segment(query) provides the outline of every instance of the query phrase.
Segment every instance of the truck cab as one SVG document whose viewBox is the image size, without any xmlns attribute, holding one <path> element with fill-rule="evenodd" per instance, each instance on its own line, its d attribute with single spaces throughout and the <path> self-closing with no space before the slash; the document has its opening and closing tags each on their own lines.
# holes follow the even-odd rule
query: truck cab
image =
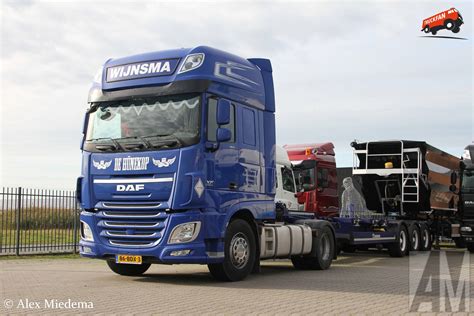
<svg viewBox="0 0 474 316">
<path fill-rule="evenodd" d="M 294 257 L 297 262 L 309 262 L 312 267 L 324 269 L 329 267 L 333 255 L 311 249 L 331 239 L 334 245 L 334 235 L 329 223 L 319 221 L 291 225 L 275 224 L 276 157 L 275 152 L 275 106 L 271 62 L 266 59 L 246 59 L 205 45 L 193 48 L 167 50 L 107 60 L 98 72 L 89 93 L 88 106 L 83 125 L 82 154 L 82 170 L 77 182 L 77 194 L 81 209 L 81 230 L 80 252 L 81 256 L 106 260 L 112 271 L 122 275 L 138 275 L 144 273 L 152 263 L 188 263 L 207 264 L 212 275 L 220 280 L 235 281 L 243 279 L 252 271 L 258 271 L 260 259 Z M 326 237 L 322 241 L 320 233 L 312 232 L 322 230 Z"/>
<path fill-rule="evenodd" d="M 332 143 L 329 142 L 325 143 L 299 144 L 282 146 L 288 153 L 290 159 L 293 165 L 298 192 L 298 202 L 304 205 L 304 211 L 313 213 L 320 217 L 329 217 L 337 215 L 339 210 L 338 188 L 334 147 Z"/>
<path fill-rule="evenodd" d="M 284 205 L 288 211 L 298 211 L 302 210 L 302 205 L 299 204 L 297 198 L 297 190 L 296 183 L 293 171 L 293 167 L 287 153 L 283 147 L 277 146 L 276 149 L 276 173 L 277 177 L 276 184 L 276 193 L 275 202 L 280 203 Z"/>
</svg>

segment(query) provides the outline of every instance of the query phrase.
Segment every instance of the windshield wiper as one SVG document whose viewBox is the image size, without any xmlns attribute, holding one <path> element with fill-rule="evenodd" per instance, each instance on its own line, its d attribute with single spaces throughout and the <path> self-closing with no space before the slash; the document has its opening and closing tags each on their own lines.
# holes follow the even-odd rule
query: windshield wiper
<svg viewBox="0 0 474 316">
<path fill-rule="evenodd" d="M 149 138 L 155 138 L 153 137 L 159 138 L 163 138 L 165 139 L 161 139 L 155 143 L 156 142 L 151 143 L 152 147 L 157 148 L 162 147 L 168 145 L 176 145 L 181 146 L 182 142 L 178 137 L 173 134 L 157 134 L 155 135 L 151 135 L 143 136 L 144 139 Z M 172 139 L 166 139 L 166 137 L 170 137 Z"/>
<path fill-rule="evenodd" d="M 118 141 L 117 140 L 134 139 L 140 140 L 141 144 L 142 146 L 143 144 L 145 148 L 151 148 L 153 147 L 152 144 L 143 137 L 139 136 L 131 136 L 129 137 L 124 137 L 116 139 L 114 140 Z M 128 148 L 128 146 L 126 145 L 124 146 Z M 128 145 L 132 145 L 134 144 L 130 144 Z"/>
<path fill-rule="evenodd" d="M 101 144 L 96 144 L 95 147 L 100 150 L 105 149 L 103 150 L 107 149 L 103 147 L 114 147 L 112 148 L 116 150 L 119 149 L 124 149 L 116 139 L 108 137 L 101 137 L 103 138 L 98 138 L 88 139 L 85 141 L 94 141 L 107 140 L 111 141 L 113 145 Z"/>
</svg>

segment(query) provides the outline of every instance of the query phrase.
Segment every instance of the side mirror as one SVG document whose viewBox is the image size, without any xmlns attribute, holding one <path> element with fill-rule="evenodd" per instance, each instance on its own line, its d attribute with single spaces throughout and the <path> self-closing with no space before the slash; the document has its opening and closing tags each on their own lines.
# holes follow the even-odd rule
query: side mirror
<svg viewBox="0 0 474 316">
<path fill-rule="evenodd" d="M 216 121 L 219 126 L 229 124 L 230 120 L 230 111 L 231 105 L 230 101 L 229 101 L 225 99 L 219 99 L 217 106 L 216 119 Z"/>
<path fill-rule="evenodd" d="M 218 128 L 216 132 L 216 138 L 217 142 L 225 142 L 230 140 L 232 136 L 231 132 L 229 129 L 225 128 Z"/>
<path fill-rule="evenodd" d="M 305 192 L 297 192 L 295 195 L 296 199 L 297 197 L 297 202 L 300 204 L 304 204 L 306 201 L 306 197 L 304 193 Z"/>
<path fill-rule="evenodd" d="M 456 172 L 452 172 L 451 175 L 451 184 L 455 185 L 457 182 L 457 174 Z"/>
</svg>

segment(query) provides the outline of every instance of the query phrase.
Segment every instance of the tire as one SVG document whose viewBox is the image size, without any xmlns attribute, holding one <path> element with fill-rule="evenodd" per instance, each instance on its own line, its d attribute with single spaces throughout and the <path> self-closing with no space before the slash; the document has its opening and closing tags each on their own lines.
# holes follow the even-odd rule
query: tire
<svg viewBox="0 0 474 316">
<path fill-rule="evenodd" d="M 418 251 L 420 248 L 420 239 L 421 241 L 420 234 L 420 230 L 417 225 L 412 225 L 410 229 L 409 237 L 410 239 L 410 245 L 409 250 L 412 251 Z"/>
<path fill-rule="evenodd" d="M 454 243 L 455 241 L 456 248 L 466 248 L 466 243 L 464 239 L 460 237 L 458 238 L 453 238 Z"/>
<path fill-rule="evenodd" d="M 248 223 L 240 218 L 235 220 L 231 221 L 226 231 L 224 255 L 224 260 L 222 263 L 212 264 L 208 264 L 209 271 L 214 278 L 221 281 L 240 281 L 249 275 L 252 271 L 256 258 L 256 244 L 254 232 Z"/>
<path fill-rule="evenodd" d="M 458 26 L 452 29 L 453 34 L 454 33 L 458 33 L 460 31 L 460 27 Z"/>
<path fill-rule="evenodd" d="M 408 254 L 409 244 L 409 239 L 407 229 L 402 225 L 400 225 L 398 233 L 398 237 L 396 242 L 390 244 L 388 248 L 389 252 L 390 257 L 403 257 Z"/>
<path fill-rule="evenodd" d="M 151 265 L 151 264 L 147 263 L 143 263 L 139 265 L 123 264 L 119 264 L 113 261 L 108 260 L 107 263 L 110 269 L 114 272 L 120 275 L 129 276 L 137 276 L 141 275 L 148 270 Z"/>
<path fill-rule="evenodd" d="M 430 251 L 432 246 L 432 240 L 431 233 L 427 225 L 426 224 L 422 224 L 421 226 L 420 233 L 420 251 Z"/>
<path fill-rule="evenodd" d="M 467 248 L 470 253 L 474 253 L 474 243 L 468 243 L 467 246 Z"/>
<path fill-rule="evenodd" d="M 444 27 L 445 25 L 446 29 L 451 30 L 456 27 L 456 25 L 454 21 L 450 20 L 446 20 L 444 24 Z"/>
<path fill-rule="evenodd" d="M 426 33 L 429 33 L 430 31 L 430 30 L 429 26 L 424 26 L 426 27 L 422 30 Z"/>
<path fill-rule="evenodd" d="M 437 31 L 435 30 L 431 30 L 432 35 L 436 35 L 437 33 Z"/>
<path fill-rule="evenodd" d="M 310 254 L 305 256 L 295 256 L 291 258 L 293 264 L 296 269 L 307 270 L 325 270 L 329 268 L 333 260 L 335 251 L 336 251 L 335 246 L 334 237 L 331 229 L 327 226 L 323 226 L 319 232 L 317 236 L 313 237 L 312 250 Z"/>
</svg>

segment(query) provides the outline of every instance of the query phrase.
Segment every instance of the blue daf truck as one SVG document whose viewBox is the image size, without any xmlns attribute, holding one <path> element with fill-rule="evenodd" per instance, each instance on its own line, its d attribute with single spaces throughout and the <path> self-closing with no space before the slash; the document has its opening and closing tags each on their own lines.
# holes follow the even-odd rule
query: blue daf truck
<svg viewBox="0 0 474 316">
<path fill-rule="evenodd" d="M 287 216 L 287 212 L 278 212 L 274 201 L 276 181 L 275 162 L 275 104 L 271 62 L 266 59 L 246 59 L 209 47 L 201 47 L 161 51 L 108 60 L 97 74 L 89 93 L 88 108 L 83 124 L 82 157 L 82 172 L 77 181 L 77 194 L 81 209 L 81 230 L 80 253 L 85 257 L 104 259 L 113 272 L 123 275 L 141 275 L 154 263 L 171 264 L 207 264 L 212 275 L 219 280 L 234 281 L 244 279 L 250 272 L 258 272 L 261 259 L 290 258 L 297 269 L 327 269 L 335 256 L 335 230 L 328 221 Z"/>
</svg>

